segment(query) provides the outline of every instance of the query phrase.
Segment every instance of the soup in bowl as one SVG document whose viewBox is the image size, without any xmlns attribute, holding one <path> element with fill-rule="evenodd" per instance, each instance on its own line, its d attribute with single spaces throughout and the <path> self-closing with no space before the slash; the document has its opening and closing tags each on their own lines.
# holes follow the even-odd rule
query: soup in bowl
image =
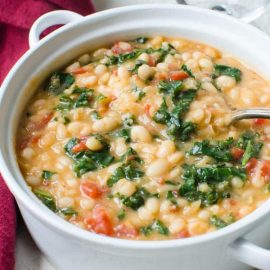
<svg viewBox="0 0 270 270">
<path fill-rule="evenodd" d="M 89 231 L 113 237 L 138 240 L 162 240 L 192 237 L 221 229 L 248 215 L 270 197 L 270 148 L 269 139 L 270 121 L 263 119 L 243 120 L 230 125 L 232 109 L 270 106 L 270 84 L 244 63 L 232 56 L 207 45 L 179 38 L 156 36 L 151 38 L 141 37 L 131 40 L 119 41 L 110 46 L 100 48 L 75 60 L 65 68 L 52 74 L 45 84 L 38 89 L 26 107 L 17 132 L 17 156 L 21 171 L 28 185 L 38 198 L 51 210 L 71 223 Z"/>
</svg>

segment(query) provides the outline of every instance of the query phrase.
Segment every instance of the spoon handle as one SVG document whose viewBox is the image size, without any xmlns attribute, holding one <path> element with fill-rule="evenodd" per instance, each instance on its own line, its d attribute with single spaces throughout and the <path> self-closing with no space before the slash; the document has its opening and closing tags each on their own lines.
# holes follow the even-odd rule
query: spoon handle
<svg viewBox="0 0 270 270">
<path fill-rule="evenodd" d="M 270 108 L 253 108 L 251 109 L 242 109 L 236 110 L 232 112 L 231 123 L 235 122 L 236 121 L 244 119 L 261 118 L 270 119 Z"/>
</svg>

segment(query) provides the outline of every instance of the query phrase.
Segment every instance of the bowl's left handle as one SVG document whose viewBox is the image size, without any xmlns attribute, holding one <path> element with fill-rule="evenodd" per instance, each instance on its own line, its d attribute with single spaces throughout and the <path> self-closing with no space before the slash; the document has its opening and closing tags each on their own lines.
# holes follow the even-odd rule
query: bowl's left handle
<svg viewBox="0 0 270 270">
<path fill-rule="evenodd" d="M 37 19 L 32 26 L 29 33 L 29 44 L 31 49 L 33 47 L 39 42 L 41 33 L 48 28 L 55 25 L 61 25 L 76 21 L 82 18 L 83 16 L 77 13 L 71 11 L 65 10 L 58 10 L 56 11 L 48 12 Z"/>
<path fill-rule="evenodd" d="M 244 238 L 240 238 L 238 239 L 232 243 L 229 249 L 229 253 L 236 259 L 246 264 L 256 268 L 266 270 L 270 270 L 270 250 L 265 249 L 254 244 Z"/>
</svg>

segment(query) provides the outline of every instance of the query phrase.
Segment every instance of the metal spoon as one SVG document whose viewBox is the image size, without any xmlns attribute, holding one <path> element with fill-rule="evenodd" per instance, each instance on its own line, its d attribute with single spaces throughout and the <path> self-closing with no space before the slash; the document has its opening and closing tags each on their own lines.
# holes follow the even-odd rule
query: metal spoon
<svg viewBox="0 0 270 270">
<path fill-rule="evenodd" d="M 270 108 L 252 108 L 250 109 L 241 109 L 233 110 L 231 115 L 231 119 L 229 124 L 231 124 L 237 121 L 244 119 L 250 119 L 259 118 L 270 119 Z"/>
</svg>

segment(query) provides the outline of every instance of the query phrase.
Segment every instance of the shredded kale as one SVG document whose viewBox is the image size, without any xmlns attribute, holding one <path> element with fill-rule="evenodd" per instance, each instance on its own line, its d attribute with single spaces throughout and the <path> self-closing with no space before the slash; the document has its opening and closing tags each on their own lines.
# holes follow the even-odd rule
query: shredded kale
<svg viewBox="0 0 270 270">
<path fill-rule="evenodd" d="M 126 179 L 132 181 L 140 179 L 144 174 L 145 173 L 141 171 L 133 164 L 129 164 L 127 165 L 123 164 L 123 165 L 117 168 L 110 177 L 107 182 L 108 187 L 111 187 L 121 179 L 125 178 Z"/>
<path fill-rule="evenodd" d="M 77 216 L 78 214 L 77 210 L 76 212 L 72 207 L 65 207 L 67 208 L 62 208 L 58 210 L 58 211 L 66 216 Z"/>
<path fill-rule="evenodd" d="M 135 88 L 132 88 L 132 91 L 136 93 L 137 97 L 137 101 L 141 101 L 146 94 L 143 90 L 137 87 L 133 87 Z"/>
<path fill-rule="evenodd" d="M 148 38 L 146 37 L 139 37 L 133 40 L 130 41 L 133 42 L 141 44 L 145 44 L 148 40 Z"/>
<path fill-rule="evenodd" d="M 76 138 L 71 138 L 67 143 L 64 148 L 66 152 L 66 154 L 74 160 L 74 162 L 73 169 L 77 176 L 80 177 L 84 174 L 89 171 L 95 170 L 99 168 L 103 168 L 108 166 L 113 162 L 114 158 L 114 157 L 110 155 L 109 148 L 107 144 L 104 144 L 104 147 L 100 150 L 98 151 L 84 150 L 74 154 L 73 150 L 74 146 L 80 143 L 80 139 Z M 104 139 L 100 140 L 104 143 Z"/>
<path fill-rule="evenodd" d="M 197 90 L 192 90 L 182 91 L 176 94 L 175 89 L 180 89 L 180 83 L 176 88 L 174 84 L 166 84 L 166 90 L 161 90 L 166 92 L 172 94 L 175 105 L 171 112 L 169 112 L 166 102 L 165 98 L 163 98 L 163 102 L 157 112 L 155 113 L 153 118 L 157 123 L 166 124 L 168 128 L 166 133 L 174 140 L 187 141 L 190 137 L 196 130 L 196 125 L 191 122 L 182 120 L 185 114 L 188 110 L 192 101 L 196 97 Z"/>
<path fill-rule="evenodd" d="M 139 188 L 130 196 L 123 199 L 123 204 L 128 207 L 134 210 L 136 210 L 140 208 L 140 207 L 144 205 L 146 199 L 153 196 L 153 195 L 144 188 Z"/>
<path fill-rule="evenodd" d="M 159 220 L 155 220 L 151 225 L 143 227 L 140 228 L 140 232 L 146 236 L 150 235 L 153 231 L 157 231 L 159 234 L 164 235 L 168 235 L 169 233 L 169 231 L 167 227 Z"/>
<path fill-rule="evenodd" d="M 232 77 L 238 82 L 241 80 L 242 72 L 238 68 L 234 68 L 229 66 L 223 65 L 215 65 L 214 68 L 213 78 L 216 78 L 222 75 L 224 75 Z"/>
<path fill-rule="evenodd" d="M 143 64 L 147 64 L 147 62 L 143 60 L 139 60 L 141 59 L 137 60 L 136 61 L 134 67 L 129 71 L 134 74 L 134 73 L 137 74 L 138 74 L 138 71 L 139 67 L 143 65 Z"/>
<path fill-rule="evenodd" d="M 242 157 L 241 162 L 243 166 L 247 164 L 248 161 L 252 158 L 258 158 L 263 145 L 263 143 L 259 141 L 258 142 L 259 135 L 258 133 L 250 132 L 244 132 L 246 133 L 242 134 L 237 143 L 237 146 L 244 150 L 246 150 L 245 151 Z"/>
<path fill-rule="evenodd" d="M 184 171 L 182 175 L 184 182 L 179 189 L 179 195 L 185 198 L 189 201 L 194 201 L 201 200 L 201 206 L 208 206 L 217 203 L 219 199 L 230 198 L 230 193 L 226 190 L 222 192 L 217 190 L 217 185 L 220 183 L 229 183 L 232 177 L 236 176 L 245 181 L 247 176 L 245 169 L 240 167 L 228 166 L 220 164 L 207 167 L 197 167 L 194 165 L 189 165 L 185 164 L 183 167 Z M 207 183 L 210 188 L 209 192 L 201 192 L 198 188 L 200 183 Z"/>
<path fill-rule="evenodd" d="M 47 86 L 47 90 L 51 93 L 55 95 L 57 95 L 61 94 L 64 90 L 68 88 L 73 84 L 75 80 L 73 76 L 70 74 L 69 73 L 55 72 L 51 77 Z"/>
<path fill-rule="evenodd" d="M 124 209 L 121 209 L 117 216 L 119 220 L 123 220 L 125 218 L 126 214 L 126 213 Z"/>
<path fill-rule="evenodd" d="M 230 149 L 233 143 L 233 138 L 230 138 L 224 141 L 219 141 L 214 144 L 211 144 L 208 140 L 204 140 L 200 142 L 195 142 L 194 146 L 192 148 L 189 153 L 192 155 L 206 155 L 215 159 L 218 161 L 227 162 L 234 160 L 230 150 Z"/>
<path fill-rule="evenodd" d="M 43 170 L 42 174 L 42 178 L 45 180 L 50 180 L 53 175 L 56 173 L 54 172 L 52 172 L 47 170 Z"/>
<path fill-rule="evenodd" d="M 191 70 L 190 70 L 184 63 L 181 68 L 181 69 L 187 73 L 190 77 L 195 78 L 195 77 Z"/>
<path fill-rule="evenodd" d="M 210 219 L 210 224 L 214 225 L 217 229 L 221 229 L 229 225 L 235 221 L 235 219 L 233 215 L 231 213 L 229 217 L 228 216 L 228 221 L 224 221 L 224 220 L 215 215 L 211 216 Z"/>
<path fill-rule="evenodd" d="M 174 195 L 172 191 L 168 191 L 166 195 L 166 199 L 168 200 L 175 205 L 179 205 L 178 204 L 176 200 L 176 197 Z"/>
<path fill-rule="evenodd" d="M 138 162 L 139 164 L 143 164 L 143 160 L 139 157 L 138 153 L 131 147 L 129 147 L 127 151 L 120 157 L 120 161 L 126 164 L 128 164 L 134 162 Z"/>
<path fill-rule="evenodd" d="M 56 212 L 57 210 L 57 208 L 54 200 L 52 196 L 48 191 L 40 189 L 37 189 L 33 190 L 34 194 L 41 200 L 43 204 L 47 206 L 51 211 Z"/>
<path fill-rule="evenodd" d="M 60 96 L 59 103 L 56 108 L 59 111 L 67 111 L 81 107 L 90 107 L 90 98 L 91 98 L 93 94 L 93 90 L 92 89 L 80 88 L 76 87 L 72 94 L 73 94 L 73 96 L 66 95 L 64 94 Z M 77 96 L 75 97 L 74 97 L 74 93 Z"/>
</svg>

